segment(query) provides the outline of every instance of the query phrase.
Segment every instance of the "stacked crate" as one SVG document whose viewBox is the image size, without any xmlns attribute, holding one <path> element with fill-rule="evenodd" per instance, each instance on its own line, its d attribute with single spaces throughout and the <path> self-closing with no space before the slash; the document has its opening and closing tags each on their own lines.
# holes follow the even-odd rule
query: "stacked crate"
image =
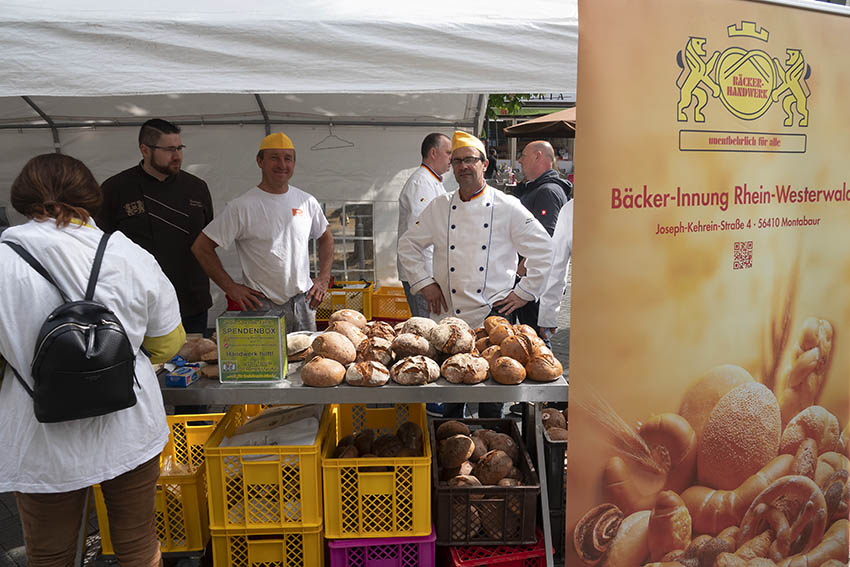
<svg viewBox="0 0 850 567">
<path fill-rule="evenodd" d="M 372 311 L 374 319 L 387 321 L 391 323 L 405 321 L 411 317 L 411 313 L 403 287 L 386 286 L 382 286 L 374 292 L 372 299 Z"/>
<path fill-rule="evenodd" d="M 157 481 L 155 507 L 155 525 L 162 552 L 166 556 L 173 554 L 201 553 L 209 540 L 209 532 L 205 474 L 204 445 L 224 414 L 166 416 L 170 431 L 168 442 L 160 457 L 160 467 L 169 459 L 173 465 L 185 469 L 185 473 L 162 473 Z M 102 553 L 106 555 L 114 555 L 105 501 L 100 485 L 94 485 L 94 497 L 100 530 Z"/>
<path fill-rule="evenodd" d="M 431 452 L 424 404 L 398 404 L 388 408 L 372 408 L 361 405 L 335 405 L 331 408 L 328 432 L 322 454 L 325 520 L 325 537 L 336 540 L 331 543 L 331 567 L 399 567 L 434 564 L 434 531 L 431 522 L 430 478 Z M 416 423 L 423 433 L 423 455 L 418 457 L 334 458 L 333 453 L 341 438 L 372 428 L 379 434 L 394 434 L 405 421 Z"/>
<path fill-rule="evenodd" d="M 260 406 L 237 405 L 230 407 L 206 445 L 208 473 L 210 520 L 214 564 L 220 567 L 247 567 L 258 564 L 282 567 L 315 567 L 324 565 L 324 547 L 322 535 L 322 502 L 320 452 L 328 426 L 328 413 L 317 408 L 316 415 L 320 422 L 318 434 L 313 445 L 298 446 L 220 447 L 222 440 L 230 435 L 249 418 L 260 412 Z"/>
</svg>

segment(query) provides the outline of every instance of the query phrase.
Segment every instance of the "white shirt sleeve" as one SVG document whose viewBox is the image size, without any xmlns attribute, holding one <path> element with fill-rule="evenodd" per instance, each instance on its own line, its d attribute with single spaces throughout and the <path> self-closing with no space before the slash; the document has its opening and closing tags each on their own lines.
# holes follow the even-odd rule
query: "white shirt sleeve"
<svg viewBox="0 0 850 567">
<path fill-rule="evenodd" d="M 538 300 L 551 270 L 552 258 L 552 241 L 548 233 L 532 214 L 517 200 L 511 219 L 511 238 L 518 253 L 526 259 L 526 276 L 522 277 L 514 288 L 514 292 L 521 298 L 530 301 Z"/>
<path fill-rule="evenodd" d="M 541 296 L 539 309 L 538 326 L 542 328 L 557 328 L 558 317 L 562 298 L 568 282 L 566 282 L 572 247 L 573 203 L 575 201 L 571 200 L 561 208 L 552 238 L 554 247 L 553 256 L 553 266 Z"/>
<path fill-rule="evenodd" d="M 230 248 L 233 244 L 240 236 L 241 228 L 239 220 L 239 207 L 234 204 L 234 202 L 230 202 L 226 206 L 222 213 L 214 217 L 212 221 L 204 228 L 202 232 L 219 246 L 226 250 Z"/>
<path fill-rule="evenodd" d="M 436 201 L 432 200 L 407 232 L 398 240 L 398 255 L 401 265 L 408 274 L 412 292 L 417 293 L 426 286 L 436 282 L 432 274 L 431 259 L 424 254 L 425 250 L 434 245 L 434 232 L 431 226 L 436 208 Z"/>
<path fill-rule="evenodd" d="M 317 239 L 323 235 L 329 224 L 325 215 L 321 208 L 321 206 L 315 198 L 311 197 L 310 202 L 312 221 L 310 236 L 311 239 Z"/>
</svg>

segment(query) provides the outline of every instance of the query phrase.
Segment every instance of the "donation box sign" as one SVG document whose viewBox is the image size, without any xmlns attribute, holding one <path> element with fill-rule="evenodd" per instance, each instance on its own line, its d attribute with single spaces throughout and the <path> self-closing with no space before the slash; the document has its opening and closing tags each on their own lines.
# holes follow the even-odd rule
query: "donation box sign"
<svg viewBox="0 0 850 567">
<path fill-rule="evenodd" d="M 284 320 L 279 314 L 269 313 L 244 312 L 227 313 L 217 319 L 217 339 L 219 351 L 220 382 L 265 382 L 282 380 L 287 371 Z"/>
<path fill-rule="evenodd" d="M 748 552 L 779 565 L 818 565 L 833 557 L 845 565 L 848 557 L 847 467 L 850 450 L 850 162 L 850 10 L 825 4 L 803 7 L 745 0 L 579 0 L 579 51 L 570 370 L 570 431 L 566 529 L 568 566 L 630 567 L 664 561 L 703 565 L 707 554 L 731 553 L 722 565 L 746 565 Z"/>
</svg>

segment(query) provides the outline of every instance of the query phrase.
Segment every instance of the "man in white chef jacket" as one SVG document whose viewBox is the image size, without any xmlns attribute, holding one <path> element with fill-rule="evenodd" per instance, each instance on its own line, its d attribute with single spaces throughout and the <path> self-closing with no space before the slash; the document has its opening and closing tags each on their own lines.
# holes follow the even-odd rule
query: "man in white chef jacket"
<svg viewBox="0 0 850 567">
<path fill-rule="evenodd" d="M 570 200 L 560 210 L 552 237 L 553 245 L 553 266 L 540 298 L 540 306 L 537 323 L 541 337 L 547 340 L 551 338 L 557 330 L 559 312 L 566 287 L 569 264 L 571 259 L 572 243 L 573 211 L 574 201 Z"/>
<path fill-rule="evenodd" d="M 422 162 L 420 166 L 408 179 L 401 190 L 398 200 L 399 210 L 398 237 L 400 238 L 412 227 L 419 216 L 432 199 L 446 193 L 443 183 L 443 175 L 450 170 L 451 142 L 448 136 L 440 133 L 430 133 L 424 139 L 421 145 Z M 422 293 L 410 293 L 410 278 L 399 260 L 398 271 L 412 316 L 426 317 L 430 315 L 426 301 Z M 425 263 L 430 272 L 434 248 L 428 247 L 423 252 Z"/>
<path fill-rule="evenodd" d="M 400 239 L 398 245 L 399 261 L 410 277 L 411 291 L 424 295 L 433 319 L 448 315 L 461 318 L 473 327 L 480 327 L 487 316 L 497 314 L 510 317 L 515 310 L 528 302 L 537 300 L 551 270 L 552 242 L 547 232 L 519 200 L 487 185 L 484 178 L 487 162 L 484 144 L 472 135 L 457 131 L 452 138 L 451 166 L 459 187 L 457 191 L 434 198 L 421 214 L 417 222 Z M 501 417 L 501 404 L 480 404 L 479 417 Z M 429 271 L 422 253 L 429 245 L 434 247 L 433 276 Z M 518 254 L 526 258 L 526 275 L 516 280 Z M 445 415 L 452 417 L 452 411 L 448 410 Z"/>
</svg>

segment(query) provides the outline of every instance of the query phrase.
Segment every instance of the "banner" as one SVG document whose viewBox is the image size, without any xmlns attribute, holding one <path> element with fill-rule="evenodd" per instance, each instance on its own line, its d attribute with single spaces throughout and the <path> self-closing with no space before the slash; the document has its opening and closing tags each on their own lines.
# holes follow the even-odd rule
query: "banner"
<svg viewBox="0 0 850 567">
<path fill-rule="evenodd" d="M 712 0 L 579 0 L 579 66 L 570 366 L 570 431 L 566 530 L 567 566 L 633 567 L 663 560 L 685 565 L 746 565 L 749 557 L 764 557 L 779 565 L 819 565 L 831 557 L 847 563 L 847 468 L 850 454 L 850 209 L 850 10 L 833 13 L 754 1 Z"/>
</svg>

